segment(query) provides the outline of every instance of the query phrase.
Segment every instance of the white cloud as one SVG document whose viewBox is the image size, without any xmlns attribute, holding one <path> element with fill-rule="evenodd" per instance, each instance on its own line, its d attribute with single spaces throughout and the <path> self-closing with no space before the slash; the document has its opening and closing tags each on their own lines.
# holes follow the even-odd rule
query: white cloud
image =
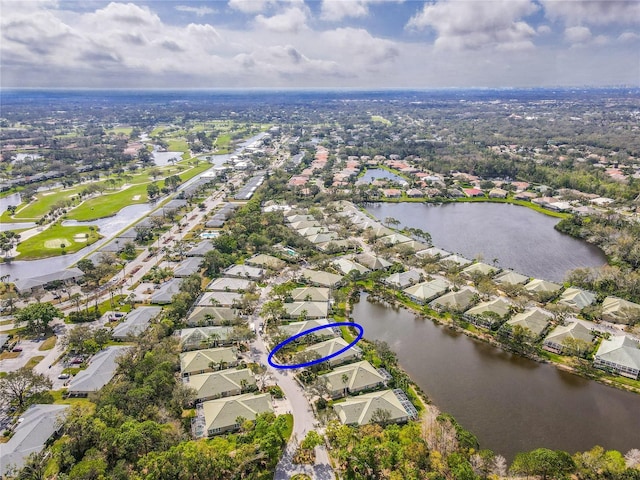
<svg viewBox="0 0 640 480">
<path fill-rule="evenodd" d="M 561 20 L 571 26 L 576 26 L 584 24 L 599 25 L 612 25 L 617 24 L 621 25 L 640 24 L 640 2 L 637 0 L 573 0 L 569 1 L 547 0 L 540 0 L 544 7 L 545 11 L 547 17 L 553 20 Z"/>
<path fill-rule="evenodd" d="M 331 31 L 323 32 L 321 36 L 322 43 L 330 50 L 339 54 L 345 65 L 351 64 L 357 67 L 361 66 L 372 67 L 381 67 L 400 56 L 400 49 L 395 42 L 388 40 L 374 37 L 367 31 L 363 29 L 347 28 L 341 28 Z"/>
<path fill-rule="evenodd" d="M 292 7 L 279 14 L 274 15 L 270 17 L 266 17 L 263 15 L 258 15 L 255 20 L 256 25 L 274 32 L 287 33 L 293 33 L 297 32 L 301 29 L 306 27 L 307 14 L 306 11 L 298 7 Z"/>
<path fill-rule="evenodd" d="M 521 19 L 535 12 L 539 7 L 531 0 L 509 0 L 481 1 L 465 0 L 461 1 L 443 0 L 437 3 L 428 3 L 424 5 L 423 9 L 410 19 L 407 25 L 408 29 L 422 30 L 428 28 L 435 30 L 438 35 L 435 45 L 440 48 L 456 50 L 490 47 L 509 50 L 533 48 L 532 38 L 536 35 L 535 29 Z"/>
<path fill-rule="evenodd" d="M 264 11 L 266 7 L 270 0 L 229 0 L 228 6 L 233 9 L 238 10 L 244 13 L 258 13 Z"/>
<path fill-rule="evenodd" d="M 633 32 L 626 31 L 619 35 L 617 40 L 624 43 L 628 43 L 635 42 L 639 40 L 640 40 L 640 34 Z"/>
<path fill-rule="evenodd" d="M 540 35 L 546 35 L 551 33 L 552 31 L 551 27 L 547 25 L 541 25 L 537 27 L 536 32 Z"/>
<path fill-rule="evenodd" d="M 569 43 L 574 44 L 580 44 L 585 43 L 591 40 L 592 34 L 589 28 L 581 26 L 575 26 L 566 28 L 564 34 L 565 38 Z"/>
<path fill-rule="evenodd" d="M 193 13 L 199 17 L 202 17 L 206 15 L 212 14 L 216 12 L 216 10 L 205 6 L 195 7 L 180 5 L 174 7 L 178 11 L 189 13 Z"/>
<path fill-rule="evenodd" d="M 348 17 L 358 18 L 369 15 L 369 5 L 377 3 L 393 2 L 400 3 L 405 0 L 323 0 L 321 8 L 321 17 L 323 20 L 334 21 L 338 21 Z"/>
</svg>

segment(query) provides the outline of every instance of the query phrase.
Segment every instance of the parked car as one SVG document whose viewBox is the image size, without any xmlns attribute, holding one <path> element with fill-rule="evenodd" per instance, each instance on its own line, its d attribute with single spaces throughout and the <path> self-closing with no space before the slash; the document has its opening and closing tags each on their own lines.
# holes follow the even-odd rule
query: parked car
<svg viewBox="0 0 640 480">
<path fill-rule="evenodd" d="M 83 359 L 80 357 L 75 357 L 71 359 L 70 363 L 73 364 L 79 364 L 83 363 Z"/>
<path fill-rule="evenodd" d="M 14 346 L 12 350 L 14 352 L 22 352 L 23 350 L 24 349 L 20 346 Z"/>
<path fill-rule="evenodd" d="M 68 373 L 63 373 L 57 376 L 59 377 L 56 378 L 60 379 L 65 380 L 70 378 L 72 376 Z"/>
</svg>

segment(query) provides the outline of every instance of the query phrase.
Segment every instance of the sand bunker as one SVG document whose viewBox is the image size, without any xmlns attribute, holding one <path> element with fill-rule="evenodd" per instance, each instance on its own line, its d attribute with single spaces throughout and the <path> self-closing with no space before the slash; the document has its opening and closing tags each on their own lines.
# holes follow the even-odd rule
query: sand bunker
<svg viewBox="0 0 640 480">
<path fill-rule="evenodd" d="M 87 242 L 88 240 L 88 235 L 86 234 L 75 234 L 73 237 L 73 238 L 76 243 Z"/>
<path fill-rule="evenodd" d="M 71 243 L 68 239 L 60 238 L 56 238 L 54 239 L 46 240 L 44 243 L 45 248 L 52 249 L 57 249 L 61 248 L 62 243 L 66 246 L 64 247 L 69 246 L 72 242 Z"/>
<path fill-rule="evenodd" d="M 132 197 L 132 201 L 136 201 L 140 200 L 141 196 L 142 195 L 135 195 Z"/>
</svg>

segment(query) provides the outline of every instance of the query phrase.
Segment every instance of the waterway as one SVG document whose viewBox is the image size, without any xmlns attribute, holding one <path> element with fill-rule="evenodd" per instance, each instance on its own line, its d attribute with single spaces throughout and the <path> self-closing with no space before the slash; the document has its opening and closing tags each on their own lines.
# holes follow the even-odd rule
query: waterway
<svg viewBox="0 0 640 480">
<path fill-rule="evenodd" d="M 376 180 L 381 179 L 385 179 L 391 181 L 396 182 L 402 185 L 406 185 L 407 181 L 401 177 L 395 174 L 383 169 L 368 169 L 362 177 L 358 178 L 358 182 L 369 184 Z"/>
<path fill-rule="evenodd" d="M 552 281 L 562 281 L 570 270 L 582 267 L 594 267 L 606 264 L 606 257 L 600 249 L 583 241 L 561 233 L 553 228 L 560 220 L 521 206 L 495 203 L 451 203 L 439 205 L 416 203 L 380 203 L 367 206 L 367 211 L 382 222 L 390 216 L 401 222 L 398 228 L 409 227 L 419 228 L 430 233 L 434 246 L 474 259 L 480 255 L 486 263 L 492 263 L 496 258 L 500 267 L 513 269 L 523 274 Z"/>
<path fill-rule="evenodd" d="M 401 365 L 438 408 L 454 416 L 458 422 L 478 437 L 482 448 L 488 448 L 511 459 L 518 452 L 543 447 L 573 452 L 587 450 L 597 445 L 626 452 L 632 448 L 640 448 L 640 395 L 619 390 L 561 371 L 550 365 L 538 363 L 506 352 L 416 316 L 408 310 L 392 308 L 370 300 L 364 293 L 352 312 L 352 319 L 363 326 L 365 339 L 386 341 L 397 354 Z"/>
</svg>

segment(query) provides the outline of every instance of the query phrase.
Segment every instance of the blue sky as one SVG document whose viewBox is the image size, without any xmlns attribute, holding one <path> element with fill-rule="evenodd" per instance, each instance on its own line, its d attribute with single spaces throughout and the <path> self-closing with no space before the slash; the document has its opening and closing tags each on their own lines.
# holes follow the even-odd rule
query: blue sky
<svg viewBox="0 0 640 480">
<path fill-rule="evenodd" d="M 225 0 L 213 1 L 151 0 L 126 2 L 85 0 L 0 0 L 0 87 L 129 88 L 234 88 L 253 87 L 282 88 L 406 88 L 579 86 L 640 85 L 640 0 L 429 0 Z"/>
</svg>

